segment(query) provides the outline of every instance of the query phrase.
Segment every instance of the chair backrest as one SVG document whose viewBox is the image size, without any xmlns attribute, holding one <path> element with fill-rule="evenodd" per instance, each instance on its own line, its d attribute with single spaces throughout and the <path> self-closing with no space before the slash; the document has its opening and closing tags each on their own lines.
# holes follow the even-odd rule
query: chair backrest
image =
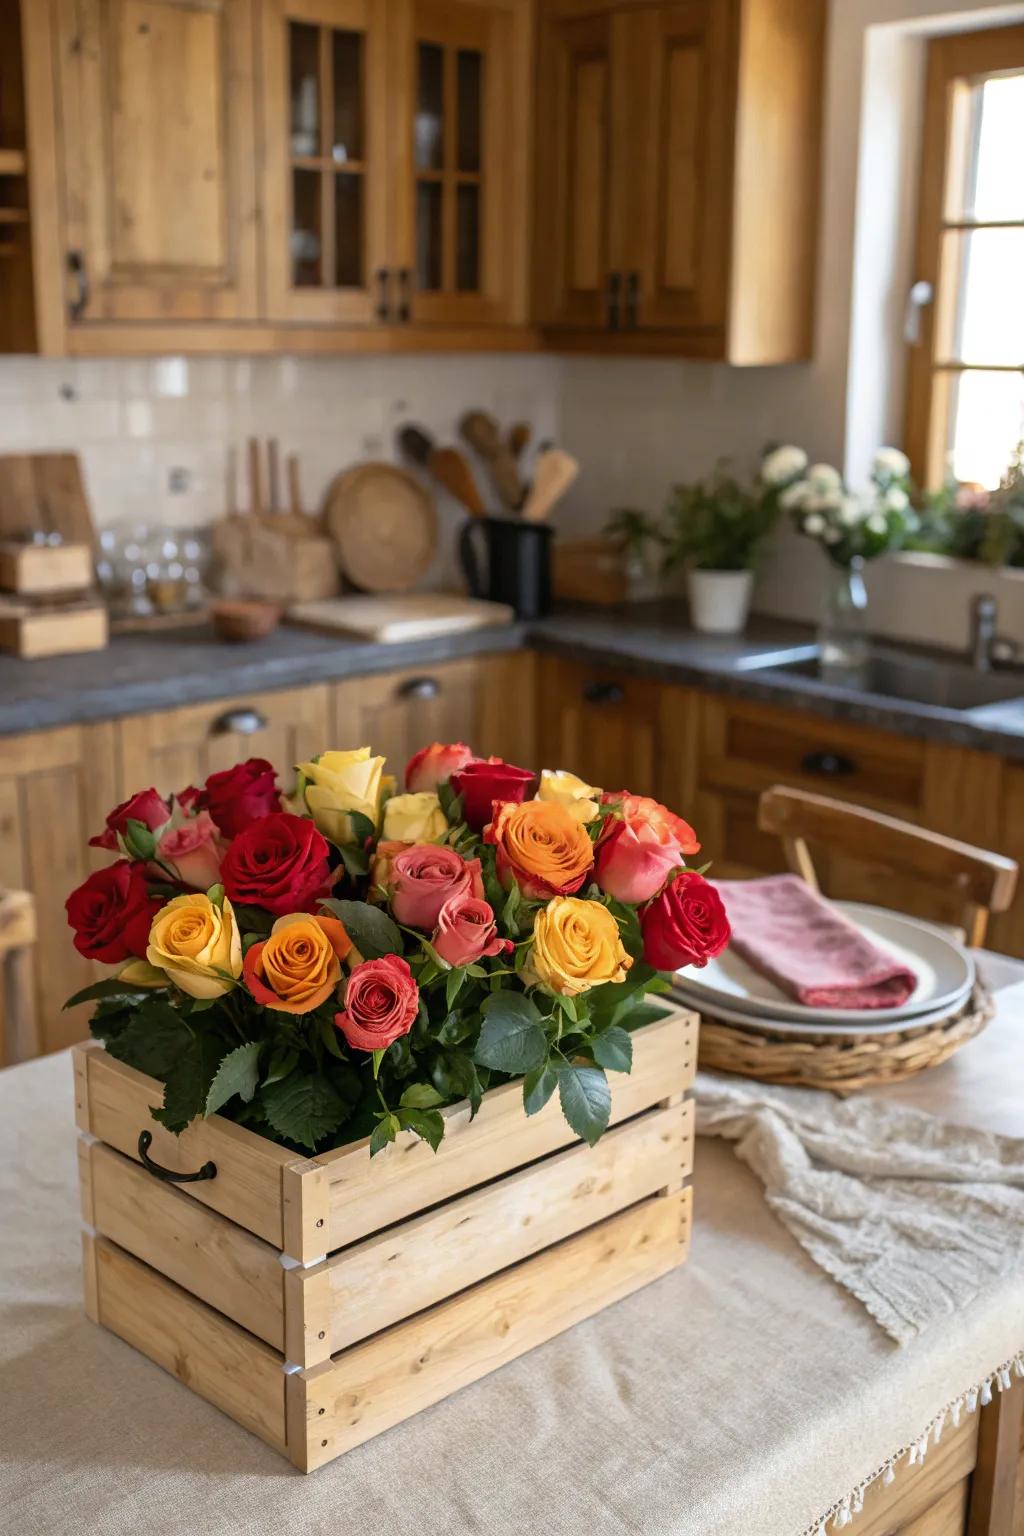
<svg viewBox="0 0 1024 1536">
<path fill-rule="evenodd" d="M 775 786 L 761 793 L 757 819 L 760 829 L 781 838 L 789 866 L 818 890 L 818 881 L 808 843 L 818 844 L 837 854 L 926 882 L 940 884 L 960 899 L 965 933 L 971 945 L 983 944 L 990 913 L 1007 910 L 1016 890 L 1018 867 L 1013 859 L 975 847 L 878 812 L 794 788 Z"/>
<path fill-rule="evenodd" d="M 29 892 L 0 889 L 0 1067 L 37 1057 L 41 1050 L 35 1007 L 31 955 L 36 936 L 36 916 L 34 900 Z"/>
</svg>

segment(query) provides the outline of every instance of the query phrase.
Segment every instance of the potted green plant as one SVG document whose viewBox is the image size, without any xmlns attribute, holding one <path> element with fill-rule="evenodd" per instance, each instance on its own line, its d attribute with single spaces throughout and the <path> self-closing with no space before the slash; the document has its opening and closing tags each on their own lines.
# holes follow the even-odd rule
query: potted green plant
<svg viewBox="0 0 1024 1536">
<path fill-rule="evenodd" d="M 644 511 L 631 508 L 620 508 L 611 513 L 602 531 L 605 538 L 624 567 L 627 597 L 632 601 L 640 601 L 657 596 L 660 575 L 662 535 L 656 520 Z"/>
<path fill-rule="evenodd" d="M 748 615 L 755 568 L 759 554 L 779 515 L 779 501 L 776 487 L 761 476 L 751 487 L 743 484 L 719 465 L 708 479 L 673 487 L 665 514 L 665 570 L 685 569 L 691 622 L 698 631 L 729 635 L 743 631 Z"/>
</svg>

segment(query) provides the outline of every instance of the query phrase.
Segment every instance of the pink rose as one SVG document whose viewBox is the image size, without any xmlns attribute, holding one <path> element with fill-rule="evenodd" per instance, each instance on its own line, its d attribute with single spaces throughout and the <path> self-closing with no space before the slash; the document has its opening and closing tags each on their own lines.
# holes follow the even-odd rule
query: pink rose
<svg viewBox="0 0 1024 1536">
<path fill-rule="evenodd" d="M 168 829 L 158 841 L 157 857 L 173 869 L 178 879 L 185 885 L 204 891 L 219 883 L 222 850 L 216 826 L 208 812 L 203 811 L 174 829 Z"/>
<path fill-rule="evenodd" d="M 452 897 L 467 894 L 481 898 L 483 891 L 480 861 L 476 859 L 467 861 L 448 846 L 416 845 L 395 854 L 391 862 L 390 904 L 395 919 L 401 924 L 431 932 L 436 925 L 441 907 Z"/>
<path fill-rule="evenodd" d="M 661 838 L 650 823 L 639 821 L 633 823 L 608 817 L 595 848 L 595 879 L 602 892 L 621 902 L 634 905 L 648 901 L 661 889 L 672 870 L 681 866 L 684 861 L 678 842 L 672 837 Z"/>
<path fill-rule="evenodd" d="M 334 1022 L 350 1046 L 369 1052 L 384 1049 L 411 1029 L 419 1009 L 419 990 L 406 961 L 396 954 L 362 962 L 353 969 L 346 983 L 343 1011 L 335 1015 Z"/>
<path fill-rule="evenodd" d="M 466 894 L 451 897 L 441 906 L 431 944 L 437 954 L 451 966 L 464 966 L 472 964 L 481 958 L 494 956 L 513 948 L 512 942 L 497 935 L 494 912 L 485 900 Z"/>
<path fill-rule="evenodd" d="M 449 779 L 451 775 L 473 759 L 474 754 L 465 743 L 444 744 L 435 742 L 416 753 L 408 762 L 405 772 L 406 789 L 410 792 L 422 792 L 436 789 L 439 784 Z"/>
<path fill-rule="evenodd" d="M 138 821 L 151 831 L 156 831 L 170 820 L 172 811 L 154 787 L 139 792 L 115 808 L 107 815 L 104 832 L 89 839 L 89 845 L 112 851 L 118 850 L 118 835 L 125 836 L 130 820 Z"/>
</svg>

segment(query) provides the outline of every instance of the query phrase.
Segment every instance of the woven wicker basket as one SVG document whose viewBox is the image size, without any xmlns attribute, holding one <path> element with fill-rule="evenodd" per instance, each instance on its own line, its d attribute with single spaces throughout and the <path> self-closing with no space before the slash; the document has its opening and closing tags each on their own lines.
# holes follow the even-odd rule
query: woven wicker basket
<svg viewBox="0 0 1024 1536">
<path fill-rule="evenodd" d="M 897 1082 L 925 1069 L 939 1065 L 985 1028 L 995 1012 L 990 994 L 977 985 L 966 1007 L 946 1020 L 920 1027 L 885 1031 L 876 1028 L 861 1034 L 836 1035 L 823 1029 L 821 1035 L 793 1035 L 773 1030 L 768 1023 L 734 1026 L 703 1013 L 699 1041 L 699 1063 L 702 1068 L 726 1072 L 765 1081 L 845 1092 Z"/>
</svg>

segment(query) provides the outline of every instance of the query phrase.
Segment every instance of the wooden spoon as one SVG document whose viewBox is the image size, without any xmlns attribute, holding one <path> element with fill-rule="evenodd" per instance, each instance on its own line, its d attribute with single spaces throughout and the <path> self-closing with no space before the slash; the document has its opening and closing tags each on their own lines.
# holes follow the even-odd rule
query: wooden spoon
<svg viewBox="0 0 1024 1536">
<path fill-rule="evenodd" d="M 430 454 L 428 467 L 433 478 L 441 485 L 475 517 L 486 516 L 486 509 L 477 483 L 467 459 L 457 448 L 435 448 Z"/>
<path fill-rule="evenodd" d="M 459 424 L 460 435 L 479 453 L 486 463 L 499 498 L 508 509 L 516 512 L 523 503 L 524 486 L 517 467 L 515 457 L 502 440 L 500 429 L 494 418 L 485 412 L 471 411 L 464 415 Z"/>
<path fill-rule="evenodd" d="M 539 454 L 536 462 L 534 480 L 522 511 L 524 521 L 538 522 L 547 518 L 556 502 L 562 497 L 578 476 L 580 463 L 571 455 L 561 449 L 551 448 Z"/>
</svg>

